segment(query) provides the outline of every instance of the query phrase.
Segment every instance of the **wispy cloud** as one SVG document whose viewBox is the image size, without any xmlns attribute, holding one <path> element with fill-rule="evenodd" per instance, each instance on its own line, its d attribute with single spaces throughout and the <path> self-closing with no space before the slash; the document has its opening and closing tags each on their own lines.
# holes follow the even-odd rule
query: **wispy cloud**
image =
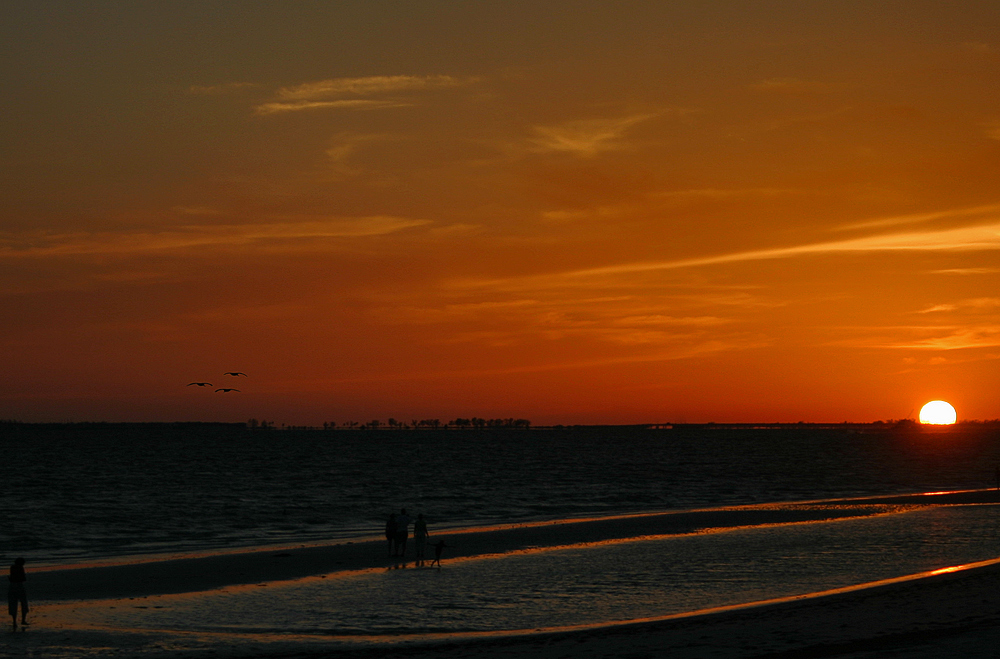
<svg viewBox="0 0 1000 659">
<path fill-rule="evenodd" d="M 951 356 L 945 357 L 938 355 L 926 359 L 926 364 L 933 366 L 949 365 L 950 366 L 967 363 L 1000 360 L 1000 354 L 996 353 L 958 353 L 963 356 Z M 907 357 L 902 360 L 904 364 L 913 365 L 920 363 L 918 359 L 911 357 Z M 909 368 L 902 371 L 903 373 L 912 372 L 917 369 Z"/>
<path fill-rule="evenodd" d="M 638 327 L 647 326 L 694 326 L 703 327 L 723 325 L 733 322 L 732 319 L 713 316 L 697 316 L 693 317 L 687 316 L 680 317 L 655 314 L 654 315 L 632 316 L 614 319 L 612 324 L 622 326 L 634 326 Z"/>
<path fill-rule="evenodd" d="M 461 78 L 445 75 L 414 76 L 404 75 L 327 79 L 279 89 L 273 101 L 260 104 L 255 107 L 256 114 L 263 115 L 317 109 L 374 109 L 411 106 L 414 102 L 398 96 L 403 93 L 457 87 L 475 82 L 477 78 Z M 390 94 L 397 95 L 390 98 L 372 98 Z"/>
<path fill-rule="evenodd" d="M 274 241 L 325 238 L 345 238 L 384 235 L 410 228 L 431 224 L 430 220 L 424 220 L 387 216 L 352 218 L 313 219 L 275 223 L 244 225 L 231 224 L 223 225 L 179 226 L 155 232 L 98 232 L 61 234 L 40 232 L 0 235 L 0 257 L 26 257 L 83 254 L 122 254 L 210 246 L 243 245 Z"/>
<path fill-rule="evenodd" d="M 362 145 L 386 141 L 394 139 L 391 135 L 380 133 L 365 133 L 343 132 L 334 136 L 331 141 L 331 146 L 326 150 L 326 154 L 329 158 L 333 169 L 341 174 L 358 174 L 362 169 L 350 164 L 350 160 L 356 155 Z"/>
<path fill-rule="evenodd" d="M 889 345 L 884 347 L 926 350 L 953 350 L 983 348 L 987 348 L 1000 346 L 1000 327 L 996 326 L 966 327 L 950 330 L 946 334 L 910 342 L 902 342 Z"/>
<path fill-rule="evenodd" d="M 279 113 L 320 109 L 377 109 L 406 107 L 413 104 L 396 101 L 361 99 L 347 99 L 343 100 L 321 101 L 273 102 L 258 105 L 255 109 L 256 114 L 263 116 Z"/>
<path fill-rule="evenodd" d="M 979 297 L 960 301 L 956 303 L 951 303 L 935 305 L 920 311 L 919 313 L 947 312 L 962 309 L 986 310 L 1000 308 L 1000 298 L 994 297 Z"/>
<path fill-rule="evenodd" d="M 927 222 L 936 220 L 954 218 L 964 218 L 994 216 L 1000 213 L 1000 204 L 991 204 L 962 209 L 956 209 L 924 213 L 904 215 L 876 219 L 842 225 L 833 228 L 834 231 L 847 231 L 851 230 L 879 228 Z"/>
<path fill-rule="evenodd" d="M 1000 273 L 1000 268 L 982 267 L 974 267 L 972 268 L 960 268 L 944 269 L 931 271 L 932 274 L 945 274 L 968 275 L 976 275 Z"/>
<path fill-rule="evenodd" d="M 567 153 L 585 157 L 590 157 L 602 152 L 624 149 L 627 145 L 621 140 L 627 130 L 637 124 L 659 116 L 656 114 L 641 114 L 609 119 L 576 120 L 553 126 L 537 126 L 533 127 L 534 137 L 530 138 L 531 150 L 537 152 Z"/>
<path fill-rule="evenodd" d="M 550 363 L 531 363 L 526 365 L 442 370 L 427 368 L 415 371 L 375 373 L 345 378 L 300 380 L 295 382 L 302 388 L 317 388 L 338 384 L 435 380 L 476 377 L 482 378 L 491 376 L 584 369 L 617 365 L 679 361 L 706 355 L 724 352 L 768 347 L 770 343 L 763 341 L 730 342 L 717 340 L 709 340 L 686 347 L 657 351 L 649 351 L 626 356 L 579 360 L 563 360 Z M 478 335 L 468 340 L 483 344 L 489 343 L 488 337 Z"/>
<path fill-rule="evenodd" d="M 748 334 L 738 312 L 728 317 L 715 305 L 709 314 L 703 300 L 686 299 L 682 296 L 577 296 L 546 292 L 536 297 L 513 296 L 508 298 L 482 300 L 478 292 L 463 301 L 444 305 L 408 306 L 387 310 L 385 315 L 402 324 L 448 324 L 454 331 L 441 332 L 441 342 L 453 344 L 474 343 L 497 346 L 530 345 L 553 342 L 568 345 L 604 346 L 655 348 L 658 354 L 685 352 L 695 346 L 713 343 L 717 350 L 761 345 L 762 337 Z"/>
<path fill-rule="evenodd" d="M 331 79 L 307 83 L 279 90 L 278 97 L 287 101 L 328 99 L 344 95 L 368 96 L 393 92 L 457 87 L 476 80 L 472 78 L 458 78 L 446 75 L 415 76 L 403 75 L 394 76 L 377 76 Z"/>
<path fill-rule="evenodd" d="M 585 219 L 615 219 L 632 214 L 640 214 L 646 216 L 666 208 L 673 208 L 680 204 L 732 200 L 744 198 L 753 200 L 806 195 L 808 191 L 789 188 L 745 188 L 723 189 L 702 188 L 698 189 L 655 191 L 637 200 L 580 209 L 559 209 L 540 212 L 541 220 L 553 222 L 564 222 Z"/>
<path fill-rule="evenodd" d="M 823 254 L 895 251 L 957 251 L 1000 250 L 1000 223 L 943 230 L 879 235 L 848 240 L 817 243 L 788 247 L 745 251 L 714 256 L 654 262 L 646 262 L 577 270 L 564 273 L 565 276 L 577 277 L 599 275 L 623 274 L 762 260 L 782 259 Z"/>
<path fill-rule="evenodd" d="M 908 326 L 896 326 L 869 328 L 865 331 L 867 337 L 831 342 L 825 345 L 844 347 L 874 349 L 894 349 L 940 351 L 987 348 L 1000 346 L 1000 325 L 990 322 L 958 325 Z M 915 359 L 911 357 L 903 361 L 915 363 Z"/>
<path fill-rule="evenodd" d="M 453 280 L 449 285 L 457 289 L 485 287 L 509 292 L 546 289 L 551 290 L 578 287 L 589 288 L 593 286 L 592 278 L 612 278 L 617 276 L 768 260 L 788 259 L 827 255 L 890 252 L 963 252 L 1000 250 L 1000 221 L 994 219 L 993 223 L 945 229 L 912 232 L 886 233 L 843 240 L 819 242 L 782 247 L 740 251 L 708 256 L 628 263 L 506 278 Z M 979 207 L 932 214 L 936 217 L 966 217 L 974 211 L 980 213 L 987 208 L 995 208 L 1000 214 L 1000 207 Z M 961 274 L 986 274 L 996 269 L 962 269 Z"/>
</svg>

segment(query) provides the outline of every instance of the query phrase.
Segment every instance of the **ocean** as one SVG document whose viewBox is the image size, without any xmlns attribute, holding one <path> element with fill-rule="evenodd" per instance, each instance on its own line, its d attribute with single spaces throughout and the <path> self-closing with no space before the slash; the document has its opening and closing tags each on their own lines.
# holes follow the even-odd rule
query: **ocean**
<svg viewBox="0 0 1000 659">
<path fill-rule="evenodd" d="M 234 424 L 0 424 L 5 488 L 0 513 L 0 547 L 3 554 L 24 556 L 35 565 L 52 565 L 136 555 L 176 553 L 380 537 L 388 514 L 404 507 L 414 516 L 421 512 L 434 530 L 706 507 L 991 487 L 1000 461 L 1000 430 L 974 426 L 939 432 L 882 432 L 787 426 L 776 430 L 699 426 L 664 429 L 618 426 L 520 430 L 252 430 Z"/>
<path fill-rule="evenodd" d="M 46 623 L 58 630 L 113 630 L 153 641 L 133 647 L 129 656 L 163 656 L 238 647 L 244 656 L 267 656 L 274 643 L 319 643 L 323 651 L 443 635 L 482 634 L 607 624 L 811 593 L 1000 557 L 1000 506 L 991 495 L 924 505 L 886 499 L 894 495 L 992 488 L 1000 465 L 1000 429 L 978 424 L 942 430 L 791 426 L 752 429 L 719 426 L 450 430 L 255 430 L 224 424 L 5 424 L 0 430 L 6 487 L 0 521 L 0 559 L 25 556 L 35 584 L 45 586 L 45 572 L 84 563 L 131 563 L 192 554 L 225 555 L 259 549 L 270 563 L 294 559 L 284 548 L 317 546 L 326 553 L 367 551 L 363 563 L 322 574 L 172 594 L 42 603 Z M 388 514 L 402 507 L 425 516 L 433 537 L 459 538 L 440 570 L 387 558 L 382 533 Z M 44 644 L 22 656 L 104 657 L 85 636 L 69 641 L 58 635 L 59 650 Z"/>
</svg>

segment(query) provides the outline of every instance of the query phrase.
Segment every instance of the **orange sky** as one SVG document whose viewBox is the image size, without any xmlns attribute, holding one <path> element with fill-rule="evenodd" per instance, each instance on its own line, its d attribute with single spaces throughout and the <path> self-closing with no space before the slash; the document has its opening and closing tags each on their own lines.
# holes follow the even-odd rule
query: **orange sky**
<svg viewBox="0 0 1000 659">
<path fill-rule="evenodd" d="M 536 423 L 611 423 L 687 421 L 865 421 L 913 416 L 927 399 L 948 399 L 962 418 L 997 418 L 1000 369 L 1000 6 L 995 2 L 347 2 L 5 2 L 0 10 L 4 65 L 0 69 L 0 284 L 1 417 L 25 421 L 270 419 L 295 425 L 394 418 L 525 417 Z M 184 386 L 193 380 L 241 388 L 237 395 Z M 229 369 L 250 374 L 234 385 Z"/>
</svg>

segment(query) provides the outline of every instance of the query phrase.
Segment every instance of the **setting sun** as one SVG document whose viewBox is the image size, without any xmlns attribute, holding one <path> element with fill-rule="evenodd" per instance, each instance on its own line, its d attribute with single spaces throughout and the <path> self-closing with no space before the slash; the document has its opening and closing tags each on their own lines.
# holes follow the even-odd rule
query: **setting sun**
<svg viewBox="0 0 1000 659">
<path fill-rule="evenodd" d="M 929 402 L 922 407 L 919 414 L 919 421 L 923 424 L 946 425 L 954 424 L 957 419 L 957 414 L 955 408 L 950 404 L 944 401 L 938 400 Z"/>
</svg>

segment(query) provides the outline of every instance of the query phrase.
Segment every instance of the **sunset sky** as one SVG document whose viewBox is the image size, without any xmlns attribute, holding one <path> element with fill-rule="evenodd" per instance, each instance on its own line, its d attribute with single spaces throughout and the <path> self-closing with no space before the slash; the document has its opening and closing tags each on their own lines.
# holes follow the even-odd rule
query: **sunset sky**
<svg viewBox="0 0 1000 659">
<path fill-rule="evenodd" d="M 1000 6 L 996 1 L 808 2 L 538 2 L 233 2 L 8 0 L 0 8 L 3 59 L 0 101 L 0 361 L 0 418 L 28 421 L 242 421 L 254 416 L 291 424 L 468 416 L 530 418 L 535 424 L 736 421 L 860 421 L 912 417 L 928 399 L 950 400 L 962 419 L 1000 418 Z"/>
</svg>

